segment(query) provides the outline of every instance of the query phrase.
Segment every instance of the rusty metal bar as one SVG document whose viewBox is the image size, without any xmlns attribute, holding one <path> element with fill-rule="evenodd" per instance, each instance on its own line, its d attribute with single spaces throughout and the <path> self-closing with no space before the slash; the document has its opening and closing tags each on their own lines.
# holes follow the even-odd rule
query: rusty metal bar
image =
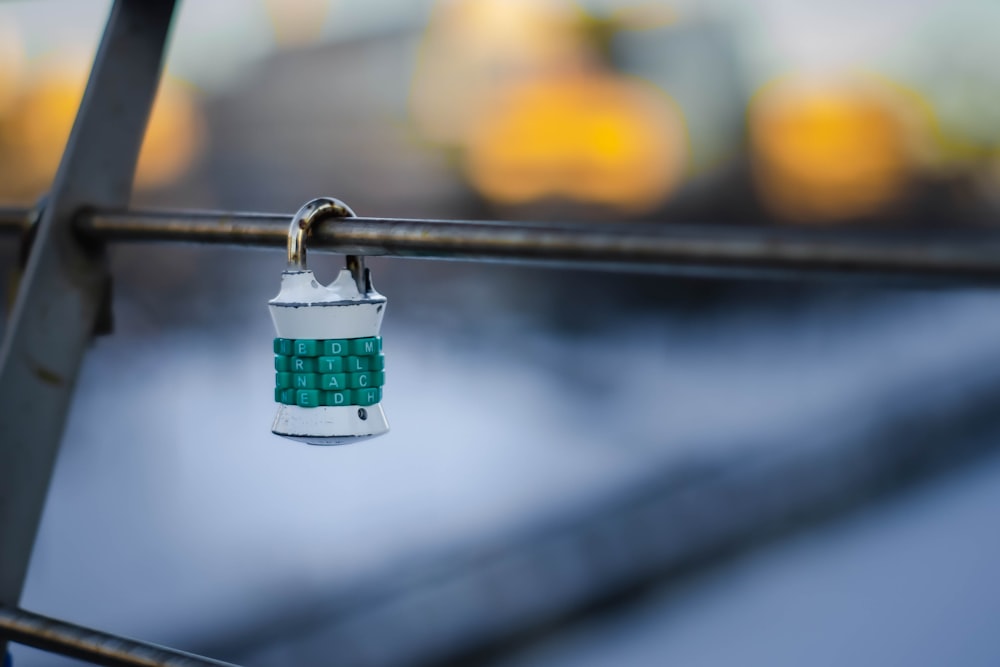
<svg viewBox="0 0 1000 667">
<path fill-rule="evenodd" d="M 944 231 L 917 236 L 903 232 L 881 233 L 862 230 L 726 227 L 706 225 L 604 224 L 543 224 L 364 218 L 338 219 L 336 224 L 317 225 L 309 247 L 353 254 L 442 259 L 528 262 L 649 272 L 693 272 L 713 275 L 754 274 L 788 277 L 833 274 L 996 283 L 1000 282 L 1000 232 L 970 231 Z M 111 212 L 82 217 L 77 225 L 81 232 L 107 241 L 181 241 L 284 247 L 288 215 L 198 212 Z"/>
<path fill-rule="evenodd" d="M 165 647 L 122 637 L 54 619 L 20 609 L 0 607 L 0 636 L 5 640 L 15 642 L 50 652 L 111 667 L 234 667 L 230 664 Z"/>
<path fill-rule="evenodd" d="M 846 276 L 892 282 L 907 281 L 959 284 L 1000 284 L 1000 230 L 877 231 L 862 229 L 821 229 L 637 223 L 609 224 L 542 224 L 498 222 L 423 220 L 360 217 L 316 226 L 309 248 L 353 254 L 451 260 L 519 262 L 652 273 L 686 273 L 711 276 L 743 276 L 794 279 Z M 104 242 L 182 242 L 284 248 L 290 215 L 201 211 L 97 211 L 79 215 L 75 226 L 82 235 Z M 0 209 L 0 231 L 16 232 L 24 228 L 28 209 Z"/>
</svg>

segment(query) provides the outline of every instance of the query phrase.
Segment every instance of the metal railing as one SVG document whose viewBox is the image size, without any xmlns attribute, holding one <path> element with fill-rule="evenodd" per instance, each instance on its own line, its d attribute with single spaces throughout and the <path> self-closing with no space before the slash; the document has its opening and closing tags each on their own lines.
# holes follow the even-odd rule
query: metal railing
<svg viewBox="0 0 1000 667">
<path fill-rule="evenodd" d="M 335 224 L 318 224 L 310 240 L 310 248 L 348 254 L 451 260 L 518 262 L 649 273 L 692 273 L 701 275 L 800 279 L 846 276 L 884 282 L 975 284 L 1000 284 L 1000 230 L 942 229 L 918 233 L 864 229 L 822 229 L 738 227 L 652 223 L 592 224 L 399 219 L 358 217 L 337 220 Z M 89 210 L 75 216 L 72 227 L 83 238 L 99 242 L 186 242 L 256 247 L 285 247 L 290 215 L 238 212 L 194 211 L 135 211 Z M 0 233 L 20 233 L 29 227 L 32 211 L 26 208 L 0 208 Z"/>
<path fill-rule="evenodd" d="M 106 665 L 218 665 L 222 663 L 49 619 L 17 608 L 80 363 L 107 300 L 109 275 L 103 247 L 110 242 L 187 242 L 284 248 L 290 216 L 273 214 L 126 210 L 134 169 L 161 68 L 166 37 L 174 9 L 174 0 L 115 0 L 80 109 L 47 203 L 37 218 L 29 208 L 0 208 L 0 234 L 23 235 L 31 229 L 30 255 L 0 351 L 0 542 L 0 656 L 8 640 Z M 911 233 L 845 229 L 832 230 L 640 224 L 597 225 L 351 218 L 315 228 L 310 248 L 353 254 L 436 259 L 540 263 L 613 270 L 786 278 L 845 276 L 894 282 L 911 281 L 963 284 L 1000 284 L 1000 232 L 975 230 Z"/>
<path fill-rule="evenodd" d="M 0 607 L 0 636 L 39 649 L 87 661 L 96 664 L 118 667 L 158 666 L 181 667 L 224 667 L 230 664 L 160 646 L 90 629 L 23 610 Z"/>
</svg>

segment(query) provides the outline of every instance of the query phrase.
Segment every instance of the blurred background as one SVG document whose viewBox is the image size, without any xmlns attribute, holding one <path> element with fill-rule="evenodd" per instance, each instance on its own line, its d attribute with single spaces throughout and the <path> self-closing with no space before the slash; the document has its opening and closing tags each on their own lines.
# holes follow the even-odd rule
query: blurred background
<svg viewBox="0 0 1000 667">
<path fill-rule="evenodd" d="M 272 437 L 272 328 L 266 307 L 285 264 L 282 252 L 158 245 L 113 247 L 116 332 L 95 342 L 83 368 L 22 605 L 44 614 L 249 665 L 928 665 L 1000 664 L 1000 296 L 989 290 L 876 289 L 849 283 L 801 284 L 614 275 L 512 266 L 372 259 L 375 284 L 390 300 L 383 333 L 389 378 L 383 403 L 394 430 L 384 438 L 350 448 L 309 448 Z M 712 0 L 708 2 L 601 0 L 203 0 L 182 2 L 137 173 L 135 206 L 292 212 L 313 196 L 336 195 L 363 216 L 748 225 L 877 226 L 905 238 L 926 228 L 993 226 L 1000 206 L 1000 5 L 983 0 Z M 110 3 L 40 0 L 0 3 L 0 202 L 27 206 L 47 190 L 56 170 Z M 5 294 L 13 291 L 18 243 L 0 240 Z M 15 666 L 76 664 L 15 645 Z M 311 254 L 311 267 L 330 280 L 343 260 Z"/>
</svg>

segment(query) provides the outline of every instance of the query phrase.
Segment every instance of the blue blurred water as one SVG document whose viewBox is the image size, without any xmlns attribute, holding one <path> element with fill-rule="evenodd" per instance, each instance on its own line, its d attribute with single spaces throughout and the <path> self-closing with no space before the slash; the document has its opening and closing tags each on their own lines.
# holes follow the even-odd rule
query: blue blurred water
<svg viewBox="0 0 1000 667">
<path fill-rule="evenodd" d="M 774 314 L 741 307 L 696 321 L 670 313 L 636 312 L 602 330 L 566 335 L 530 315 L 497 309 L 472 288 L 464 303 L 411 303 L 395 318 L 391 291 L 385 335 L 388 377 L 384 405 L 394 430 L 384 438 L 351 448 L 312 448 L 280 440 L 269 434 L 272 405 L 271 329 L 262 294 L 246 294 L 251 307 L 218 305 L 219 328 L 197 326 L 214 311 L 192 304 L 191 323 L 159 328 L 148 305 L 121 298 L 119 336 L 98 340 L 85 365 L 36 548 L 24 601 L 27 608 L 80 623 L 183 648 L 258 617 L 271 604 L 354 581 L 461 544 L 475 544 L 565 511 L 642 478 L 650 466 L 859 429 L 880 416 L 888 393 L 902 401 L 929 382 L 966 390 L 982 380 L 1000 354 L 1000 297 L 984 292 L 946 293 L 894 292 L 847 305 L 835 303 Z M 997 656 L 995 639 L 975 630 L 988 603 L 979 584 L 996 579 L 996 530 L 979 552 L 966 548 L 974 527 L 988 534 L 984 503 L 967 505 L 955 499 L 979 487 L 956 480 L 953 500 L 915 497 L 849 528 L 830 529 L 734 567 L 714 585 L 710 577 L 627 618 L 544 649 L 524 664 L 762 664 L 823 663 L 836 636 L 858 649 L 849 655 L 866 664 L 885 664 L 877 656 L 905 656 L 908 664 L 935 664 L 951 649 L 958 656 Z M 924 632 L 939 607 L 953 625 L 968 629 L 971 648 L 956 640 L 933 652 L 900 653 L 910 632 Z M 50 657 L 25 650 L 17 666 L 53 664 Z M 928 573 L 960 570 L 964 585 L 953 587 Z M 907 588 L 925 586 L 923 597 Z"/>
<path fill-rule="evenodd" d="M 1000 504 L 1000 458 L 995 456 L 980 465 L 818 531 L 792 538 L 685 584 L 649 596 L 644 603 L 614 618 L 592 622 L 502 664 L 506 667 L 530 667 L 630 665 L 817 665 L 956 665 L 985 667 L 1000 664 L 1000 635 L 996 632 L 1000 611 L 1000 533 L 997 529 L 997 508 Z"/>
</svg>

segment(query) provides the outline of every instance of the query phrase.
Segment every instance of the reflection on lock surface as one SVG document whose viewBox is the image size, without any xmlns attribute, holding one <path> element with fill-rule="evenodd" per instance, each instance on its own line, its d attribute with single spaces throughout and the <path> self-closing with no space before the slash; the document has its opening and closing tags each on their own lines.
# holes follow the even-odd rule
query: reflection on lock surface
<svg viewBox="0 0 1000 667">
<path fill-rule="evenodd" d="M 385 373 L 379 333 L 387 299 L 373 289 L 370 274 L 359 257 L 348 256 L 347 266 L 329 286 L 320 284 L 311 270 L 305 268 L 305 239 L 312 224 L 321 218 L 353 216 L 353 212 L 339 200 L 323 198 L 307 203 L 296 215 L 289 230 L 289 268 L 283 272 L 280 293 L 268 303 L 277 336 L 274 341 L 276 379 L 275 400 L 280 405 L 271 430 L 278 435 L 314 445 L 338 445 L 361 441 L 387 432 L 389 427 L 380 404 Z"/>
</svg>

